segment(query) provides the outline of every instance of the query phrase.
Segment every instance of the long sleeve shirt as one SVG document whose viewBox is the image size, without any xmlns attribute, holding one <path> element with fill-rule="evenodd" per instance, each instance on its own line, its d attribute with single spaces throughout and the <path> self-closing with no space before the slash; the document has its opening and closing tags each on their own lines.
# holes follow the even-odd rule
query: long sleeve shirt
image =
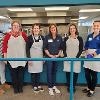
<svg viewBox="0 0 100 100">
<path fill-rule="evenodd" d="M 100 54 L 100 33 L 95 37 L 93 37 L 93 33 L 89 35 L 88 35 L 85 45 L 85 50 L 92 49 L 96 49 L 96 51 L 94 51 L 98 54 Z"/>
<path fill-rule="evenodd" d="M 2 50 L 3 54 L 6 53 L 7 53 L 8 44 L 9 38 L 10 40 L 11 34 L 9 33 L 7 33 L 4 38 L 3 41 L 2 46 Z M 22 32 L 22 37 L 23 37 L 25 41 L 27 41 L 27 37 L 26 33 Z M 14 45 L 16 45 L 15 43 Z M 12 46 L 13 46 L 13 45 L 12 44 Z M 19 47 L 19 49 L 20 49 L 20 48 Z"/>
<path fill-rule="evenodd" d="M 29 37 L 28 35 L 28 41 L 26 43 L 26 54 L 28 58 L 32 57 L 30 55 L 30 50 L 34 42 L 33 37 L 31 34 Z M 41 41 L 41 37 L 43 41 L 44 39 L 44 37 L 39 35 L 37 40 L 35 40 L 35 42 L 39 42 L 40 39 Z"/>
<path fill-rule="evenodd" d="M 59 52 L 59 50 L 62 50 L 62 37 L 61 36 L 57 34 L 56 38 L 54 40 L 51 35 L 52 34 L 47 34 L 49 35 L 45 36 L 44 42 L 43 46 L 44 50 L 48 50 L 50 54 L 55 55 L 57 55 Z M 46 56 L 48 57 L 47 54 Z"/>
<path fill-rule="evenodd" d="M 64 39 L 63 46 L 64 57 L 72 57 L 76 56 L 74 57 L 79 58 L 83 50 L 83 41 L 82 37 L 78 36 L 78 37 L 74 39 L 72 38 L 70 38 L 70 35 L 69 37 L 65 37 Z"/>
</svg>

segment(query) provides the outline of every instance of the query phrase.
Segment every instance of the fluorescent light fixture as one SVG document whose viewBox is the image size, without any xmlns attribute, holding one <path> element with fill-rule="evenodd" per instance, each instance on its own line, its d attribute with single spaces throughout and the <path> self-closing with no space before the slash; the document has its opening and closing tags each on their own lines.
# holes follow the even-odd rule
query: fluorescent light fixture
<svg viewBox="0 0 100 100">
<path fill-rule="evenodd" d="M 33 13 L 28 12 L 30 13 L 17 13 L 17 17 L 36 17 L 37 15 L 38 14 L 31 12 Z"/>
<path fill-rule="evenodd" d="M 48 21 L 48 23 L 65 23 L 65 19 L 63 18 L 49 18 Z"/>
<path fill-rule="evenodd" d="M 80 20 L 76 18 L 74 19 L 70 19 L 74 21 L 75 20 Z"/>
<path fill-rule="evenodd" d="M 85 17 L 79 17 L 79 19 L 85 19 L 89 17 L 87 16 L 83 16 Z"/>
<path fill-rule="evenodd" d="M 6 8 L 10 11 L 34 11 L 30 8 Z"/>
<path fill-rule="evenodd" d="M 4 16 L 0 16 L 0 19 L 8 19 L 8 18 Z"/>
<path fill-rule="evenodd" d="M 45 7 L 46 12 L 47 11 L 51 11 L 62 10 L 69 10 L 69 7 Z"/>
<path fill-rule="evenodd" d="M 78 12 L 100 12 L 100 9 L 82 9 Z"/>
<path fill-rule="evenodd" d="M 77 22 L 70 22 L 73 23 L 79 23 Z"/>
<path fill-rule="evenodd" d="M 66 16 L 66 12 L 47 12 L 47 16 Z"/>
</svg>

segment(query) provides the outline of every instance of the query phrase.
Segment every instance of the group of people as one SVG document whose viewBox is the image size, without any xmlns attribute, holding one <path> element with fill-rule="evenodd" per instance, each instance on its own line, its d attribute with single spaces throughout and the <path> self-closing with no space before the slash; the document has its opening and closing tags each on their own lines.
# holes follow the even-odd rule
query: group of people
<svg viewBox="0 0 100 100">
<path fill-rule="evenodd" d="M 64 38 L 64 41 L 62 38 L 58 33 L 57 27 L 56 24 L 50 24 L 49 29 L 49 34 L 44 37 L 40 34 L 40 25 L 38 24 L 33 24 L 32 26 L 32 30 L 31 35 L 27 37 L 26 33 L 22 32 L 21 29 L 21 25 L 19 22 L 15 21 L 13 21 L 11 25 L 12 25 L 12 29 L 11 32 L 7 33 L 3 40 L 2 49 L 4 59 L 5 58 L 27 58 L 25 57 L 32 58 L 43 58 L 44 56 L 47 58 L 57 58 L 62 57 L 62 52 L 63 50 L 63 57 L 70 58 L 79 58 L 82 53 L 84 47 L 86 52 L 86 57 L 89 58 L 94 57 L 95 58 L 99 58 L 100 50 L 100 21 L 94 21 L 93 26 L 93 33 L 88 36 L 85 45 L 85 47 L 83 45 L 83 40 L 81 36 L 80 38 L 76 25 L 74 24 L 69 25 L 68 36 Z M 33 91 L 37 93 L 41 91 L 41 92 L 44 91 L 40 84 L 40 74 L 43 70 L 43 61 L 27 61 L 29 62 L 23 61 L 5 61 L 5 65 L 6 63 L 10 68 L 11 75 L 13 88 L 14 89 L 14 93 L 22 93 L 23 91 L 23 86 L 24 68 L 27 62 L 28 64 L 28 71 L 31 75 L 31 79 L 32 83 Z M 85 71 L 85 75 L 87 82 L 88 86 L 89 87 L 81 91 L 88 94 L 86 95 L 89 97 L 93 96 L 95 92 L 95 88 L 97 83 L 97 72 L 100 72 L 100 68 L 98 63 L 100 63 L 100 62 L 92 62 L 86 61 L 88 62 L 84 62 Z M 48 87 L 48 91 L 50 95 L 54 95 L 54 91 L 56 93 L 60 93 L 60 91 L 56 86 L 56 74 L 58 63 L 58 61 L 46 61 L 47 73 L 47 79 Z M 78 77 L 78 73 L 82 72 L 81 71 L 81 65 L 80 61 L 75 61 L 74 63 L 74 67 L 73 82 L 74 80 L 73 86 L 73 90 L 75 93 L 76 89 L 75 87 L 77 82 Z M 67 84 L 67 88 L 68 92 L 70 92 L 70 88 L 69 90 L 70 84 L 70 61 L 64 61 L 64 67 L 63 71 L 67 72 L 66 73 Z M 0 74 L 1 75 L 0 77 L 2 77 L 2 75 Z"/>
</svg>

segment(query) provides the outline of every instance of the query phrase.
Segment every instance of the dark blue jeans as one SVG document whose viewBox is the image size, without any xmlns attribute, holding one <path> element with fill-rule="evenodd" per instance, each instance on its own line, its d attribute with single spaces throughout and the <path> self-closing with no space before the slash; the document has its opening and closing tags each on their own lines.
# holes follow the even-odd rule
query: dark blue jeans
<svg viewBox="0 0 100 100">
<path fill-rule="evenodd" d="M 46 62 L 47 68 L 47 77 L 48 87 L 51 88 L 56 85 L 56 77 L 57 65 L 57 61 L 48 61 Z"/>
</svg>

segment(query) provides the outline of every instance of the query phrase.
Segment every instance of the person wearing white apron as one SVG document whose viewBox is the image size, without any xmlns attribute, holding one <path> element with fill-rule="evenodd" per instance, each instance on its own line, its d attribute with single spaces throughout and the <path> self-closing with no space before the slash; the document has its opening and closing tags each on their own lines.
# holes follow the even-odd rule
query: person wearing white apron
<svg viewBox="0 0 100 100">
<path fill-rule="evenodd" d="M 2 49 L 4 56 L 4 58 L 26 58 L 26 52 L 25 48 L 27 39 L 27 37 L 25 33 L 20 31 L 20 27 L 21 27 L 19 22 L 15 21 L 13 21 L 12 24 L 12 31 L 6 34 L 5 38 L 4 36 L 3 45 L 3 49 Z M 8 61 L 7 64 L 8 65 L 10 66 L 11 74 L 12 82 L 14 90 L 14 93 L 22 93 L 23 91 L 23 80 L 24 72 L 24 68 L 26 64 L 26 62 L 24 61 Z"/>
<path fill-rule="evenodd" d="M 71 58 L 79 58 L 83 50 L 83 40 L 79 35 L 78 37 L 78 33 L 77 28 L 75 24 L 71 24 L 69 27 L 69 36 L 64 38 L 63 48 L 64 56 L 64 57 Z M 75 93 L 75 87 L 78 77 L 78 73 L 80 73 L 81 69 L 81 65 L 80 61 L 74 61 L 73 72 L 74 70 L 73 80 L 74 84 L 73 82 L 73 89 Z M 68 87 L 67 88 L 68 93 L 70 89 L 69 90 L 70 84 L 70 77 L 71 63 L 70 61 L 64 61 L 64 69 L 63 69 L 66 73 L 67 85 Z"/>
<path fill-rule="evenodd" d="M 6 83 L 5 72 L 5 65 L 4 61 L 0 61 L 0 80 L 1 84 L 0 89 L 0 94 L 1 96 L 4 92 L 5 94 L 6 89 L 9 89 L 10 87 L 11 86 Z M 2 41 L 4 36 L 2 32 L 0 32 L 0 58 L 4 57 L 3 56 L 2 51 Z"/>
<path fill-rule="evenodd" d="M 39 24 L 33 24 L 32 27 L 32 33 L 29 37 L 28 35 L 28 40 L 26 46 L 26 51 L 27 57 L 32 58 L 43 58 L 43 36 L 39 35 L 40 29 L 40 28 Z M 39 91 L 43 91 L 43 89 L 40 85 L 40 81 L 39 83 L 40 79 L 40 74 L 43 70 L 43 61 L 28 61 L 28 72 L 31 73 L 31 77 L 32 85 L 34 92 L 38 93 Z"/>
<path fill-rule="evenodd" d="M 94 21 L 93 26 L 94 33 L 93 31 L 93 33 L 88 35 L 87 40 L 85 44 L 86 56 L 88 58 L 100 58 L 100 21 Z M 88 87 L 86 89 L 82 90 L 85 94 L 86 92 L 88 97 L 89 97 L 93 96 L 95 92 L 95 88 L 97 83 L 97 72 L 100 72 L 100 61 L 85 61 L 84 63 L 85 71 L 85 75 Z"/>
</svg>

